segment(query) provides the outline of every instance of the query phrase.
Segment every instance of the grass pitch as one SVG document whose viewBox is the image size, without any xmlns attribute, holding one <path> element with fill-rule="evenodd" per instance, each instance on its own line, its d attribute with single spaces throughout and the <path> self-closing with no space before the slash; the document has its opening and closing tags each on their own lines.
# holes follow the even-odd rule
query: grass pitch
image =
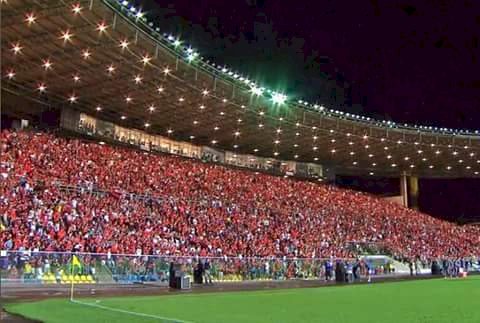
<svg viewBox="0 0 480 323">
<path fill-rule="evenodd" d="M 84 304 L 70 302 L 64 299 L 51 299 L 30 303 L 12 303 L 5 306 L 9 311 L 46 322 L 86 323 L 91 322 L 167 322 L 224 323 L 250 322 L 255 323 L 303 322 L 308 323 L 318 322 L 333 323 L 394 323 L 398 322 L 419 323 L 480 323 L 480 276 L 464 279 L 446 280 L 442 279 L 334 287 L 222 293 L 155 296 L 141 297 L 85 298 L 78 300 Z"/>
</svg>

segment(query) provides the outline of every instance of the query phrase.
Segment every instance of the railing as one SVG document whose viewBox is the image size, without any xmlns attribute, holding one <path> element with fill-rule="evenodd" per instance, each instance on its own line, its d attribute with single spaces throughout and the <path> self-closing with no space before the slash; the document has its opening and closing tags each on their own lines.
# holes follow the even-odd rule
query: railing
<svg viewBox="0 0 480 323">
<path fill-rule="evenodd" d="M 0 273 L 2 283 L 30 283 L 53 284 L 84 283 L 123 283 L 152 282 L 167 284 L 169 277 L 169 270 L 171 263 L 179 264 L 185 274 L 195 277 L 200 262 L 204 268 L 208 262 L 210 276 L 214 282 L 228 282 L 254 280 L 325 279 L 326 275 L 325 266 L 327 261 L 333 265 L 332 272 L 336 263 L 342 264 L 356 268 L 358 275 L 366 275 L 366 267 L 363 262 L 350 259 L 290 258 L 227 257 L 213 257 L 121 254 L 22 251 L 7 251 L 3 250 L 0 254 Z M 382 273 L 379 267 L 376 273 Z"/>
<path fill-rule="evenodd" d="M 0 255 L 0 273 L 1 283 L 6 286 L 10 283 L 55 284 L 85 283 L 94 284 L 129 284 L 143 282 L 149 282 L 166 285 L 169 279 L 171 263 L 181 265 L 182 271 L 193 278 L 198 277 L 199 267 L 208 268 L 209 275 L 214 282 L 256 281 L 301 279 L 305 280 L 322 279 L 335 279 L 335 269 L 340 266 L 357 279 L 368 274 L 373 275 L 397 275 L 406 273 L 395 268 L 395 262 L 384 256 L 366 256 L 359 259 L 264 257 L 213 257 L 125 254 L 69 252 L 27 251 L 13 251 L 1 250 Z M 480 258 L 460 259 L 462 269 L 469 271 L 480 271 Z M 426 267 L 416 264 L 415 268 L 423 268 L 422 274 L 433 264 L 429 262 Z M 438 259 L 436 263 L 442 266 L 442 260 Z"/>
</svg>

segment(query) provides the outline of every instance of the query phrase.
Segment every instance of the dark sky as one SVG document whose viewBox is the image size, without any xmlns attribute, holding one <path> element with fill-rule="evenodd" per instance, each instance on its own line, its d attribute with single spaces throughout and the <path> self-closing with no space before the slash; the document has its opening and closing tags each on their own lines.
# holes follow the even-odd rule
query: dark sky
<svg viewBox="0 0 480 323">
<path fill-rule="evenodd" d="M 275 90 L 281 90 L 293 96 L 346 111 L 402 122 L 480 130 L 480 50 L 479 45 L 480 23 L 480 0 L 429 1 L 305 0 L 290 1 L 282 0 L 200 0 L 137 0 L 162 31 L 178 36 L 199 50 L 200 54 L 218 63 L 223 63 Z M 421 200 L 423 209 L 439 216 L 480 216 L 480 180 L 448 182 L 422 181 L 419 188 L 425 193 Z M 445 205 L 437 201 L 448 196 L 465 202 Z"/>
</svg>

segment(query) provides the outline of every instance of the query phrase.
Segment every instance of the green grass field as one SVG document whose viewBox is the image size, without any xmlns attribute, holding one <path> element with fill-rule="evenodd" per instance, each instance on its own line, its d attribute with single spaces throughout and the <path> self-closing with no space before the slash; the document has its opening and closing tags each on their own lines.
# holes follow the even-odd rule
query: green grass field
<svg viewBox="0 0 480 323">
<path fill-rule="evenodd" d="M 9 311 L 46 322 L 66 322 L 70 323 L 105 322 L 170 322 L 159 317 L 170 318 L 175 322 L 216 323 L 256 322 L 261 323 L 276 322 L 375 323 L 394 323 L 398 322 L 419 323 L 480 323 L 480 276 L 462 280 L 447 280 L 441 279 L 365 285 L 263 291 L 155 296 L 142 297 L 88 298 L 78 300 L 84 303 L 93 304 L 102 308 L 69 302 L 64 299 L 52 299 L 31 303 L 13 303 L 5 305 Z M 117 310 L 137 313 L 131 314 Z"/>
</svg>

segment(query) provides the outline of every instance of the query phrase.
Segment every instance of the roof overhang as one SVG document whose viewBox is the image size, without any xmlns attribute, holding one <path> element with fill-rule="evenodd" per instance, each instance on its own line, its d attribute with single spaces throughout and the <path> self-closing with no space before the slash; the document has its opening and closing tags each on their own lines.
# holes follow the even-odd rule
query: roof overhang
<svg viewBox="0 0 480 323">
<path fill-rule="evenodd" d="M 68 106 L 122 126 L 134 127 L 200 145 L 212 145 L 226 150 L 272 158 L 317 163 L 334 168 L 338 174 L 393 176 L 409 174 L 425 177 L 480 177 L 480 136 L 474 134 L 431 131 L 427 128 L 411 128 L 321 109 L 308 109 L 299 104 L 271 100 L 275 93 L 261 95 L 245 82 L 234 80 L 235 73 L 224 75 L 219 67 L 196 57 L 190 60 L 189 53 L 177 50 L 167 36 L 159 33 L 145 21 L 125 12 L 116 0 L 58 1 L 9 0 L 2 4 L 2 105 L 13 106 L 19 102 L 13 97 L 28 98 L 33 110 L 37 103 L 59 107 Z"/>
</svg>

